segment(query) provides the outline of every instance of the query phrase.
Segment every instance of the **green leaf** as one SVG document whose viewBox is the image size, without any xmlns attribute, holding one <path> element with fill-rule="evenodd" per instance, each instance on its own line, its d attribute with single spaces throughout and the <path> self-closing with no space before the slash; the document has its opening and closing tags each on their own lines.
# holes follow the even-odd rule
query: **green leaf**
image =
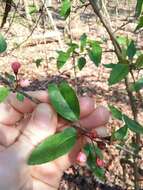
<svg viewBox="0 0 143 190">
<path fill-rule="evenodd" d="M 136 9 L 136 16 L 139 17 L 141 13 L 143 4 L 143 0 L 137 0 Z"/>
<path fill-rule="evenodd" d="M 84 150 L 87 156 L 88 156 L 90 152 L 94 153 L 94 154 L 102 160 L 103 160 L 103 156 L 102 151 L 95 143 L 93 147 L 93 144 L 88 143 L 84 146 Z"/>
<path fill-rule="evenodd" d="M 127 49 L 127 54 L 130 60 L 131 59 L 132 59 L 136 53 L 136 47 L 134 41 L 132 40 L 129 45 Z"/>
<path fill-rule="evenodd" d="M 74 91 L 68 84 L 67 82 L 61 82 L 57 87 L 57 85 L 53 83 L 48 85 L 48 92 L 51 102 L 53 106 L 57 112 L 58 113 L 64 118 L 71 121 L 75 121 L 79 120 L 80 112 L 79 104 L 78 99 L 75 92 Z"/>
<path fill-rule="evenodd" d="M 128 117 L 129 116 L 123 115 L 123 118 L 127 127 L 132 131 L 138 134 L 143 134 L 143 126 L 140 125 L 140 124 L 133 120 Z"/>
<path fill-rule="evenodd" d="M 103 160 L 103 156 L 102 151 L 95 143 L 94 146 L 94 150 L 97 156 L 98 157 L 102 160 Z"/>
<path fill-rule="evenodd" d="M 0 103 L 4 101 L 7 97 L 9 95 L 10 91 L 8 88 L 4 87 L 0 87 Z"/>
<path fill-rule="evenodd" d="M 78 60 L 78 66 L 79 70 L 82 70 L 86 63 L 86 59 L 84 57 L 80 57 Z"/>
<path fill-rule="evenodd" d="M 122 120 L 122 112 L 118 109 L 112 105 L 108 105 L 109 108 L 111 112 L 113 117 L 117 119 Z"/>
<path fill-rule="evenodd" d="M 83 5 L 86 1 L 87 0 L 80 0 L 80 1 Z"/>
<path fill-rule="evenodd" d="M 116 64 L 116 66 L 114 66 L 110 74 L 110 76 L 108 80 L 109 84 L 110 85 L 111 85 L 115 84 L 119 82 L 127 76 L 129 72 L 129 66 L 126 64 Z"/>
<path fill-rule="evenodd" d="M 68 17 L 71 11 L 71 1 L 69 0 L 62 0 L 60 10 L 60 15 L 65 19 Z"/>
<path fill-rule="evenodd" d="M 96 163 L 96 158 L 97 158 L 99 154 L 98 155 L 96 154 L 97 152 L 96 150 L 96 153 L 94 148 L 91 144 L 87 144 L 84 148 L 84 150 L 87 156 L 87 163 L 89 167 L 93 173 L 99 180 L 104 181 L 105 179 L 104 175 L 105 173 L 105 169 L 103 168 L 98 167 Z"/>
<path fill-rule="evenodd" d="M 34 149 L 30 156 L 28 160 L 28 164 L 30 165 L 41 164 L 48 162 L 49 162 L 56 159 L 61 156 L 68 153 L 72 148 L 75 144 L 77 139 L 77 133 L 76 129 L 72 128 L 66 128 L 64 131 L 51 136 L 50 136 L 46 139 Z"/>
<path fill-rule="evenodd" d="M 111 64 L 113 63 L 109 64 L 103 64 L 105 68 L 112 68 L 117 65 L 115 64 Z"/>
<path fill-rule="evenodd" d="M 136 31 L 142 28 L 143 26 L 143 17 L 142 15 L 139 19 L 138 25 L 137 26 L 135 30 Z"/>
<path fill-rule="evenodd" d="M 80 38 L 80 51 L 83 52 L 84 50 L 85 45 L 86 46 L 87 39 L 87 35 L 84 33 L 83 33 Z"/>
<path fill-rule="evenodd" d="M 0 53 L 4 52 L 7 48 L 7 44 L 5 39 L 2 35 L 1 33 L 0 35 Z"/>
<path fill-rule="evenodd" d="M 74 52 L 77 48 L 79 48 L 78 44 L 71 42 L 72 43 L 67 43 L 68 47 L 69 45 L 69 50 L 68 48 L 67 53 L 69 53 L 69 54 Z"/>
<path fill-rule="evenodd" d="M 134 154 L 138 154 L 140 151 L 140 144 L 135 143 L 137 142 L 132 141 L 130 144 L 130 146 L 131 146 L 134 153 Z"/>
<path fill-rule="evenodd" d="M 127 135 L 128 129 L 126 125 L 125 126 L 119 129 L 112 134 L 113 139 L 118 140 L 124 140 Z"/>
<path fill-rule="evenodd" d="M 137 68 L 141 68 L 143 65 L 143 54 L 139 55 L 139 56 L 136 61 L 135 65 Z"/>
<path fill-rule="evenodd" d="M 64 66 L 65 62 L 66 63 L 70 56 L 69 52 L 58 51 L 58 55 L 59 53 L 57 60 L 57 68 L 59 69 Z"/>
<path fill-rule="evenodd" d="M 29 5 L 28 9 L 29 11 L 30 16 L 31 15 L 38 12 L 37 8 L 35 4 L 31 4 L 33 5 Z"/>
<path fill-rule="evenodd" d="M 103 182 L 105 181 L 105 169 L 97 166 L 96 164 L 93 168 L 92 166 L 92 171 L 97 178 Z"/>
<path fill-rule="evenodd" d="M 23 102 L 25 97 L 24 96 L 23 94 L 19 93 L 17 93 L 16 98 L 21 102 Z"/>
<path fill-rule="evenodd" d="M 39 58 L 34 61 L 36 64 L 37 69 L 39 67 L 40 67 L 43 60 L 43 58 Z"/>
<path fill-rule="evenodd" d="M 91 49 L 88 50 L 88 54 L 90 59 L 91 59 L 91 62 L 92 60 L 94 64 L 98 67 L 101 61 L 102 55 L 102 49 L 99 43 L 100 42 L 94 41 L 91 43 Z"/>
<path fill-rule="evenodd" d="M 127 48 L 128 44 L 128 37 L 122 36 L 117 36 L 117 41 L 122 47 Z"/>
<path fill-rule="evenodd" d="M 6 72 L 5 71 L 5 75 L 9 82 L 14 83 L 15 81 L 15 76 L 10 74 Z"/>
<path fill-rule="evenodd" d="M 132 92 L 133 91 L 137 91 L 136 92 L 143 88 L 143 78 L 140 78 L 140 79 L 133 84 L 132 84 L 130 88 Z"/>
</svg>

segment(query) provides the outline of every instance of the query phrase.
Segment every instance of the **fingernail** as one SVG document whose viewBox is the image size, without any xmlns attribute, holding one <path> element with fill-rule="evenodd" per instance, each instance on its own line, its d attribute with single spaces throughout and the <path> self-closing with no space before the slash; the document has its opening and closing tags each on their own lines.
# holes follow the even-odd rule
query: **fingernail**
<svg viewBox="0 0 143 190">
<path fill-rule="evenodd" d="M 95 129 L 97 133 L 98 136 L 100 137 L 104 137 L 108 136 L 108 132 L 106 127 L 99 127 Z"/>
</svg>

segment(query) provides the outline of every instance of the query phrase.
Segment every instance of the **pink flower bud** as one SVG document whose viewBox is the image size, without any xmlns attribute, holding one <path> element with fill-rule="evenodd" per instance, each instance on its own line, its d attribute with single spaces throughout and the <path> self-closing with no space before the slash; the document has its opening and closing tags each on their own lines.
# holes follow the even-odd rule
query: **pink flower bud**
<svg viewBox="0 0 143 190">
<path fill-rule="evenodd" d="M 21 66 L 22 65 L 18 62 L 16 61 L 12 63 L 11 66 L 13 70 L 13 71 L 15 74 L 16 75 L 17 75 L 19 70 Z"/>
<path fill-rule="evenodd" d="M 85 164 L 86 160 L 87 162 L 87 157 L 85 153 L 83 152 L 79 152 L 77 157 L 76 160 L 79 164 Z"/>
<path fill-rule="evenodd" d="M 30 81 L 27 79 L 23 80 L 21 80 L 20 83 L 21 88 L 22 87 L 26 87 L 30 85 Z"/>
<path fill-rule="evenodd" d="M 104 161 L 97 157 L 96 162 L 97 166 L 100 167 L 104 167 L 105 165 Z"/>
</svg>

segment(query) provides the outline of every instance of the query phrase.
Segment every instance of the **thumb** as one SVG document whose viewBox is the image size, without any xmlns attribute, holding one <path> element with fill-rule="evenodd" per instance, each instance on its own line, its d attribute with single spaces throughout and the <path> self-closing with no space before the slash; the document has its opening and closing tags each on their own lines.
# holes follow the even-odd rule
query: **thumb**
<svg viewBox="0 0 143 190">
<path fill-rule="evenodd" d="M 28 123 L 19 139 L 18 144 L 20 152 L 19 155 L 23 157 L 27 160 L 33 148 L 36 146 L 47 137 L 55 133 L 57 125 L 57 116 L 56 114 L 50 105 L 46 103 L 42 103 L 38 105 L 32 114 L 30 121 Z"/>
</svg>

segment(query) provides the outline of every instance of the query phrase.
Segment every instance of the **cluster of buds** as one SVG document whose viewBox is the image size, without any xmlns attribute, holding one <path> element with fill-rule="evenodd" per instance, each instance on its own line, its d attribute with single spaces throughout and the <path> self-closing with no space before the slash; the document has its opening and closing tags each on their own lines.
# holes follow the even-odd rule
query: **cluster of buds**
<svg viewBox="0 0 143 190">
<path fill-rule="evenodd" d="M 87 157 L 85 153 L 80 151 L 78 154 L 77 159 L 76 157 L 76 162 L 82 166 L 85 165 L 86 161 L 87 161 Z M 105 165 L 105 164 L 104 160 L 100 159 L 98 156 L 96 159 L 96 165 L 99 167 L 104 167 Z"/>
</svg>

